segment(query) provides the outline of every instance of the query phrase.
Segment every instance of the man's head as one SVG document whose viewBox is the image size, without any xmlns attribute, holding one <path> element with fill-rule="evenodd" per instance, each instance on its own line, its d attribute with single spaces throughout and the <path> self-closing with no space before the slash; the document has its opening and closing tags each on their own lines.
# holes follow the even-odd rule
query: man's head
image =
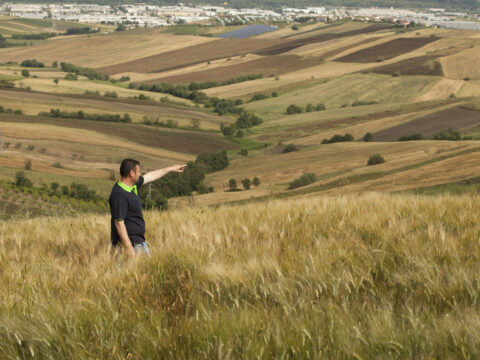
<svg viewBox="0 0 480 360">
<path fill-rule="evenodd" d="M 139 161 L 132 159 L 124 159 L 121 164 L 120 169 L 120 174 L 123 180 L 124 179 L 130 177 L 131 177 L 134 183 L 138 182 L 138 180 L 141 174 L 140 169 L 140 165 Z"/>
</svg>

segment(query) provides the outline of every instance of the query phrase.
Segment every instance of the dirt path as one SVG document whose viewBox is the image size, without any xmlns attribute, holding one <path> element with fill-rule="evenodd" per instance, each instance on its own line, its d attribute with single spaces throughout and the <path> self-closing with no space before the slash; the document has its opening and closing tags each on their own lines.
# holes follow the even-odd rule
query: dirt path
<svg viewBox="0 0 480 360">
<path fill-rule="evenodd" d="M 463 86 L 464 82 L 463 80 L 446 79 L 442 79 L 428 91 L 424 94 L 419 97 L 416 101 L 427 101 L 444 99 L 448 98 L 452 94 L 456 94 L 459 89 Z"/>
</svg>

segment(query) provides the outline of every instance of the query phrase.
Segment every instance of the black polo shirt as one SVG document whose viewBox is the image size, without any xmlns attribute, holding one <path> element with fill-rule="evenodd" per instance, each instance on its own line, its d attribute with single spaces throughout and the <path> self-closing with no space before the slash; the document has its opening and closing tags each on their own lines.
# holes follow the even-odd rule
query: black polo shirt
<svg viewBox="0 0 480 360">
<path fill-rule="evenodd" d="M 144 177 L 140 176 L 137 184 L 130 188 L 120 181 L 113 186 L 109 199 L 109 203 L 111 212 L 111 237 L 112 245 L 116 246 L 121 241 L 116 229 L 115 220 L 123 220 L 125 224 L 128 235 L 133 245 L 141 243 L 145 241 L 145 224 L 142 212 L 141 198 L 140 197 L 139 191 L 144 182 Z"/>
</svg>

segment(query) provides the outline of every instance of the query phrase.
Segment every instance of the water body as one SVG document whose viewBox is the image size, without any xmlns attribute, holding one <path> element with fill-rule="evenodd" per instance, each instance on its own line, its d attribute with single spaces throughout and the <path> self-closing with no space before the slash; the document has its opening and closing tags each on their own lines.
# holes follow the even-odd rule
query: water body
<svg viewBox="0 0 480 360">
<path fill-rule="evenodd" d="M 272 26 L 266 25 L 250 25 L 245 27 L 238 30 L 233 31 L 217 36 L 220 38 L 236 38 L 238 39 L 243 38 L 247 38 L 251 36 L 260 34 L 276 30 L 277 28 Z"/>
</svg>

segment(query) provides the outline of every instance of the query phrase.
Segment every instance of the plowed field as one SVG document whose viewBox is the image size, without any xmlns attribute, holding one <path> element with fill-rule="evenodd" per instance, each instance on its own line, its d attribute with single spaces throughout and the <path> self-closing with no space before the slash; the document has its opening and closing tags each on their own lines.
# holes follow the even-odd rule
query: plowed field
<svg viewBox="0 0 480 360">
<path fill-rule="evenodd" d="M 256 59 L 248 62 L 236 64 L 231 66 L 224 66 L 202 71 L 162 78 L 152 79 L 146 83 L 164 82 L 175 83 L 187 83 L 192 81 L 197 82 L 207 81 L 211 80 L 220 81 L 228 80 L 234 78 L 244 75 L 255 74 L 262 74 L 266 77 L 273 75 L 278 75 L 318 65 L 322 63 L 322 58 L 311 58 L 305 59 L 299 56 L 293 55 L 280 55 Z"/>
<path fill-rule="evenodd" d="M 397 141 L 400 136 L 407 136 L 415 134 L 421 134 L 425 136 L 430 136 L 443 130 L 450 128 L 458 130 L 475 125 L 480 123 L 480 111 L 469 110 L 461 107 L 454 107 L 449 109 L 437 112 L 391 128 L 374 134 L 374 141 Z"/>
<path fill-rule="evenodd" d="M 379 59 L 388 60 L 403 54 L 411 52 L 439 39 L 437 38 L 401 38 L 397 39 L 361 50 L 335 60 L 341 62 L 365 63 L 378 61 Z"/>
<path fill-rule="evenodd" d="M 223 58 L 236 56 L 254 52 L 282 42 L 282 40 L 239 39 L 221 39 L 204 44 L 196 45 L 173 51 L 163 53 L 111 66 L 99 68 L 98 70 L 109 75 L 126 72 L 149 73 L 171 70 L 200 63 Z"/>
<path fill-rule="evenodd" d="M 390 26 L 383 24 L 374 24 L 364 28 L 347 31 L 339 33 L 322 33 L 312 36 L 296 39 L 288 40 L 272 46 L 266 49 L 260 50 L 255 53 L 262 55 L 277 55 L 297 48 L 303 46 L 314 43 L 318 43 L 323 42 L 334 39 L 339 38 L 347 37 L 355 35 L 372 33 L 381 30 L 388 28 Z"/>
<path fill-rule="evenodd" d="M 419 56 L 390 64 L 373 68 L 371 71 L 377 73 L 383 74 L 414 75 L 424 75 L 443 76 L 443 71 L 442 66 L 437 56 Z"/>
</svg>

